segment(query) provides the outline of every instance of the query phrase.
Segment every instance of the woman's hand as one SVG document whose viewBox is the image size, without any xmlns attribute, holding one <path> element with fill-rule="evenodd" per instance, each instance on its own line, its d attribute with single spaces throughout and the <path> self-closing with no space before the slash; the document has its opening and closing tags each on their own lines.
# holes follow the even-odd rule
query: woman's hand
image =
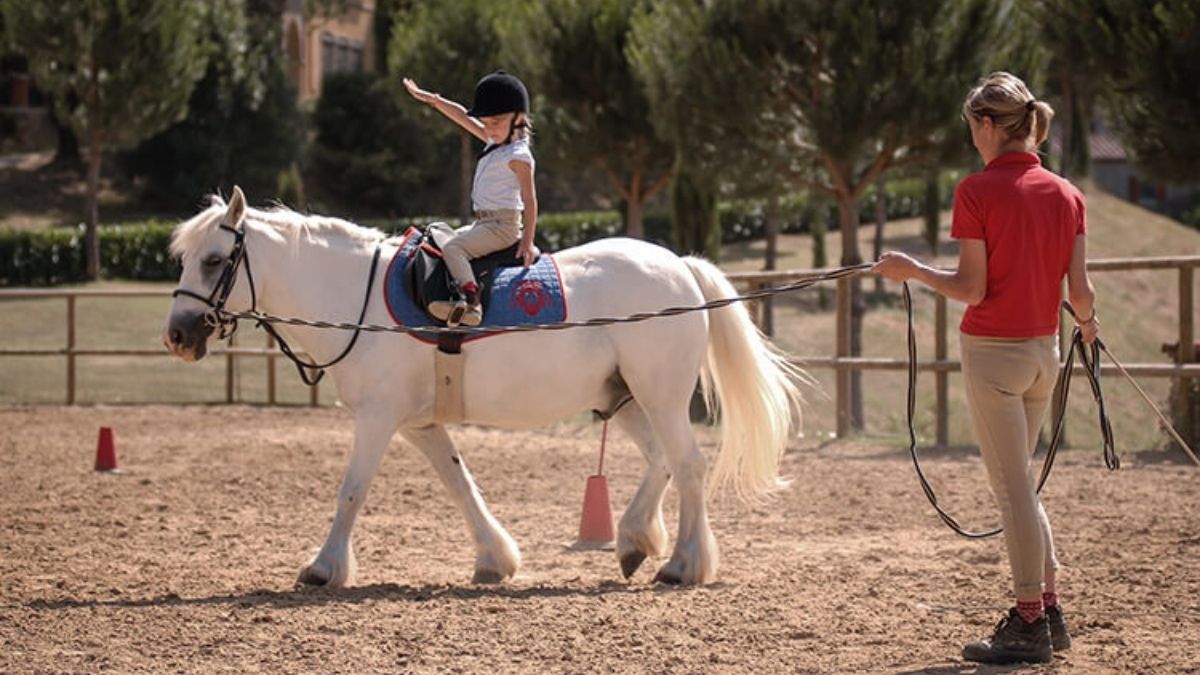
<svg viewBox="0 0 1200 675">
<path fill-rule="evenodd" d="M 538 256 L 540 252 L 535 244 L 531 241 L 528 242 L 522 239 L 519 245 L 516 256 L 517 258 L 522 260 L 525 267 L 529 267 Z"/>
<path fill-rule="evenodd" d="M 1097 337 L 1099 330 L 1099 322 L 1094 311 L 1092 317 L 1087 321 L 1077 324 L 1080 331 L 1083 342 L 1090 345 Z"/>
<path fill-rule="evenodd" d="M 871 269 L 872 273 L 877 273 L 894 282 L 902 282 L 911 279 L 916 273 L 918 264 L 912 257 L 900 252 L 889 251 L 882 254 L 879 260 Z"/>
<path fill-rule="evenodd" d="M 404 78 L 403 83 L 408 93 L 421 102 L 432 105 L 438 97 L 437 95 L 422 89 L 410 78 Z"/>
</svg>

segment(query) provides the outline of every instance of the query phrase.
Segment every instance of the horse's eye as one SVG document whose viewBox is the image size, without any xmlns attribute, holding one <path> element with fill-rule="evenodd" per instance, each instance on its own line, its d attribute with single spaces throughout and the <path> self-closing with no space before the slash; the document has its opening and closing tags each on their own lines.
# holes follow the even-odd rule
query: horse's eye
<svg viewBox="0 0 1200 675">
<path fill-rule="evenodd" d="M 211 255 L 204 259 L 202 263 L 204 267 L 209 268 L 214 268 L 219 266 L 223 262 L 223 258 L 217 255 Z"/>
</svg>

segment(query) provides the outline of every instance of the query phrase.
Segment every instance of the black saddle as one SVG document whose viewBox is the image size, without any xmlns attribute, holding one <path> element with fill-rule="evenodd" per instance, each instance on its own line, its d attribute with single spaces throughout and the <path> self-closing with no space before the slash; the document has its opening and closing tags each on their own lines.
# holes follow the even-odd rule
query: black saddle
<svg viewBox="0 0 1200 675">
<path fill-rule="evenodd" d="M 405 289 L 417 307 L 421 308 L 430 319 L 438 323 L 443 323 L 430 313 L 428 308 L 431 302 L 454 300 L 461 297 L 442 258 L 442 246 L 453 237 L 454 231 L 445 225 L 432 224 L 420 232 L 414 251 L 404 270 Z M 522 265 L 523 261 L 517 257 L 518 244 L 470 261 L 479 289 L 482 306 L 485 311 L 490 302 L 495 269 Z"/>
</svg>

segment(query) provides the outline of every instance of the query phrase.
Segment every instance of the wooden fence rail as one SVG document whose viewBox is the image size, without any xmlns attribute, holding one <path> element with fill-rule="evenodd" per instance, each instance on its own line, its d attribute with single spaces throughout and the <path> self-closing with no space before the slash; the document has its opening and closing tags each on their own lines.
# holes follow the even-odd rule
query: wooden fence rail
<svg viewBox="0 0 1200 675">
<path fill-rule="evenodd" d="M 1195 351 L 1186 347 L 1195 344 L 1195 269 L 1200 266 L 1200 256 L 1166 257 L 1092 260 L 1088 264 L 1089 271 L 1112 272 L 1136 270 L 1176 270 L 1178 277 L 1179 346 L 1174 363 L 1158 364 L 1125 364 L 1131 375 L 1170 378 L 1184 384 L 1177 391 L 1188 392 L 1188 380 L 1200 377 Z M 65 357 L 67 362 L 66 403 L 76 403 L 77 357 L 132 356 L 161 357 L 170 355 L 163 349 L 88 349 L 76 345 L 76 306 L 79 300 L 124 299 L 139 297 L 171 297 L 167 290 L 23 289 L 0 289 L 0 301 L 57 298 L 66 301 L 66 344 L 62 348 L 0 349 L 0 358 L 35 357 Z M 939 446 L 948 444 L 948 379 L 950 373 L 961 369 L 960 362 L 948 360 L 948 313 L 945 298 L 935 294 L 935 347 L 933 359 L 918 363 L 918 372 L 933 372 L 936 382 L 936 435 Z M 801 356 L 793 359 L 808 368 L 830 368 L 839 372 L 870 371 L 898 371 L 906 369 L 907 361 L 900 359 L 850 357 L 843 346 L 835 345 L 835 356 Z M 226 359 L 226 401 L 234 401 L 234 360 L 239 357 L 259 357 L 267 359 L 267 398 L 269 403 L 276 403 L 276 359 L 281 356 L 268 336 L 265 347 L 257 348 L 232 345 L 217 349 L 213 353 Z M 731 273 L 729 279 L 742 290 L 755 290 L 815 276 L 830 270 L 791 270 L 766 272 Z M 835 396 L 839 436 L 850 431 L 842 425 L 849 419 L 849 393 L 840 377 Z M 769 332 L 772 326 L 770 302 L 753 303 L 752 310 L 759 325 Z M 1069 337 L 1070 321 L 1064 320 L 1060 341 L 1064 347 Z M 319 388 L 311 387 L 310 404 L 316 406 L 319 400 Z M 847 303 L 836 302 L 839 312 L 845 312 Z M 1103 372 L 1115 372 L 1114 366 L 1104 364 Z M 845 284 L 838 284 L 838 293 L 844 293 Z M 1194 406 L 1186 405 L 1182 409 L 1189 412 Z"/>
<path fill-rule="evenodd" d="M 1134 376 L 1171 378 L 1180 384 L 1177 390 L 1188 396 L 1190 379 L 1200 378 L 1200 366 L 1196 362 L 1195 301 L 1195 269 L 1200 266 L 1200 256 L 1101 259 L 1088 261 L 1089 272 L 1119 272 L 1137 270 L 1173 270 L 1177 271 L 1179 331 L 1174 364 L 1124 364 L 1127 371 Z M 948 335 L 947 300 L 935 293 L 935 351 L 933 360 L 918 363 L 918 372 L 933 371 L 936 382 L 936 435 L 938 445 L 948 445 L 948 373 L 960 370 L 961 363 L 947 360 Z M 796 358 L 796 362 L 808 368 L 820 367 L 833 369 L 841 373 L 872 370 L 903 370 L 907 368 L 907 360 L 851 357 L 847 344 L 835 344 L 835 357 L 821 356 Z M 751 291 L 812 277 L 830 271 L 826 269 L 738 273 L 729 274 L 730 280 L 740 288 Z M 850 432 L 851 404 L 847 378 L 838 377 L 835 393 L 835 402 L 838 436 Z M 759 326 L 769 335 L 774 324 L 771 303 L 755 303 L 754 316 Z M 1177 403 L 1182 411 L 1184 428 L 1193 429 L 1197 422 L 1189 418 L 1196 406 L 1193 402 L 1186 400 Z M 1065 315 L 1061 321 L 1060 346 L 1065 349 L 1073 323 Z M 836 301 L 839 325 L 848 324 L 849 302 Z M 1116 372 L 1116 367 L 1106 363 L 1102 368 L 1103 373 Z M 847 285 L 839 283 L 837 289 L 839 295 L 846 293 Z M 1076 365 L 1076 372 L 1081 372 L 1083 367 Z"/>
<path fill-rule="evenodd" d="M 32 288 L 0 289 L 0 301 L 12 300 L 61 299 L 66 301 L 66 343 L 64 347 L 27 349 L 15 348 L 0 348 L 0 357 L 66 357 L 66 386 L 65 403 L 73 405 L 77 399 L 77 357 L 162 357 L 171 355 L 163 348 L 121 349 L 91 349 L 78 347 L 76 341 L 76 308 L 79 300 L 127 299 L 148 297 L 170 299 L 172 291 L 164 290 L 34 289 Z M 266 336 L 265 346 L 260 348 L 237 346 L 235 339 L 212 351 L 212 355 L 225 357 L 225 399 L 227 403 L 235 402 L 235 384 L 236 378 L 235 359 L 239 357 L 258 357 L 266 359 L 266 380 L 267 402 L 274 405 L 277 401 L 276 359 L 283 355 L 276 349 L 273 338 Z M 319 405 L 319 386 L 312 386 L 309 393 L 309 405 Z"/>
</svg>

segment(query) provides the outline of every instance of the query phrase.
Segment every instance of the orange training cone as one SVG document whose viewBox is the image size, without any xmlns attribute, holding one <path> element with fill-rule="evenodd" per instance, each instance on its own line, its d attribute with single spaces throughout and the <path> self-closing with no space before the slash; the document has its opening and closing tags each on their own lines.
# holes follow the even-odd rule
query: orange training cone
<svg viewBox="0 0 1200 675">
<path fill-rule="evenodd" d="M 95 471 L 116 471 L 118 466 L 112 429 L 109 427 L 101 427 L 100 430 L 95 462 Z"/>
<path fill-rule="evenodd" d="M 586 548 L 600 548 L 614 541 L 613 519 L 607 481 L 603 473 L 603 466 L 607 428 L 607 420 L 605 420 L 602 433 L 599 464 L 596 475 L 590 476 L 587 480 L 578 538 L 575 546 Z"/>
<path fill-rule="evenodd" d="M 593 475 L 587 479 L 581 520 L 578 538 L 578 544 L 584 545 L 601 546 L 611 543 L 615 539 L 611 506 L 608 489 L 607 478 L 602 475 Z"/>
</svg>

